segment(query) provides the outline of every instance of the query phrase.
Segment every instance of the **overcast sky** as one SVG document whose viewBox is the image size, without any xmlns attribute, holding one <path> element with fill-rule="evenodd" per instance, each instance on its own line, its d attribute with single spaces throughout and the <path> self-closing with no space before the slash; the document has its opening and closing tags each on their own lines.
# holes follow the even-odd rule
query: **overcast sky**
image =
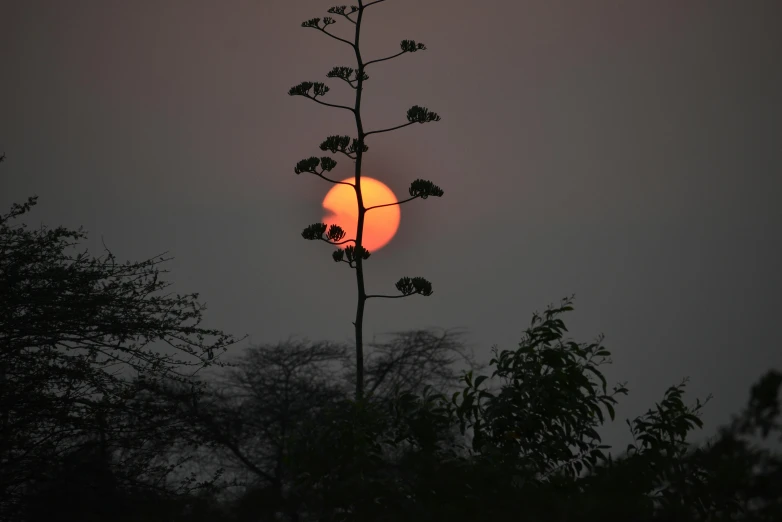
<svg viewBox="0 0 782 522">
<path fill-rule="evenodd" d="M 370 129 L 401 124 L 410 105 L 421 104 L 441 114 L 443 121 L 371 137 L 365 172 L 403 196 L 413 178 L 429 178 L 445 190 L 445 197 L 405 204 L 398 236 L 367 262 L 368 290 L 391 293 L 398 277 L 421 275 L 434 282 L 433 297 L 369 302 L 365 321 L 369 335 L 420 327 L 465 327 L 478 354 L 488 356 L 490 347 L 515 348 L 532 312 L 575 292 L 577 309 L 567 320 L 577 341 L 589 341 L 602 332 L 615 358 L 609 377 L 629 381 L 631 395 L 622 401 L 619 417 L 639 415 L 672 384 L 689 375 L 694 396 L 716 395 L 704 418 L 713 426 L 741 408 L 751 383 L 771 366 L 781 368 L 782 275 L 782 3 L 777 0 L 554 1 L 389 0 L 367 11 L 362 42 L 366 59 L 394 54 L 403 38 L 424 42 L 429 50 L 371 66 L 364 96 L 364 123 Z M 321 180 L 292 173 L 296 161 L 320 152 L 317 145 L 330 134 L 356 134 L 349 114 L 286 95 L 288 88 L 306 79 L 331 84 L 330 102 L 349 102 L 352 91 L 324 74 L 333 66 L 354 64 L 349 47 L 299 25 L 304 19 L 323 16 L 332 3 L 319 0 L 0 0 L 0 149 L 8 155 L 0 173 L 0 206 L 40 195 L 32 222 L 86 228 L 98 252 L 101 238 L 122 258 L 141 260 L 167 250 L 177 258 L 169 266 L 176 290 L 199 292 L 208 305 L 207 325 L 250 336 L 255 344 L 294 336 L 351 341 L 355 301 L 354 274 L 331 260 L 330 247 L 302 240 L 301 228 L 322 218 L 321 200 L 331 186 Z M 350 162 L 340 162 L 337 175 L 351 175 Z M 338 33 L 352 29 L 344 20 L 332 28 Z"/>
</svg>

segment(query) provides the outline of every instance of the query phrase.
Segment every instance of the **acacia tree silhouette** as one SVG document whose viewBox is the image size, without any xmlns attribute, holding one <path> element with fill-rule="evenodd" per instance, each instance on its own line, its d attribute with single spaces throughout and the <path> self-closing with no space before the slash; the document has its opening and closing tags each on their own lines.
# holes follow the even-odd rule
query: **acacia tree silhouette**
<svg viewBox="0 0 782 522">
<path fill-rule="evenodd" d="M 376 0 L 369 2 L 358 0 L 358 6 L 335 6 L 328 9 L 328 13 L 340 16 L 356 27 L 352 41 L 337 36 L 326 29 L 337 22 L 333 17 L 315 18 L 302 22 L 302 27 L 315 29 L 336 40 L 352 47 L 356 60 L 356 67 L 339 66 L 332 68 L 326 77 L 344 80 L 356 93 L 353 107 L 323 102 L 319 99 L 329 91 L 329 87 L 319 82 L 303 82 L 289 89 L 289 95 L 305 97 L 319 104 L 352 112 L 355 118 L 357 137 L 337 135 L 329 137 L 320 144 L 320 149 L 335 154 L 339 152 L 354 161 L 355 171 L 354 183 L 335 180 L 325 176 L 338 164 L 330 157 L 312 157 L 299 161 L 295 168 L 296 175 L 306 171 L 332 183 L 353 186 L 357 198 L 358 212 L 356 237 L 345 239 L 346 232 L 338 225 L 333 224 L 329 227 L 324 223 L 316 223 L 304 229 L 301 235 L 308 240 L 319 240 L 341 247 L 333 253 L 333 261 L 346 263 L 356 271 L 357 297 L 356 317 L 354 322 L 356 347 L 356 400 L 360 400 L 364 393 L 363 318 L 366 301 L 371 298 L 399 298 L 417 294 L 428 296 L 433 293 L 431 282 L 421 277 L 402 277 L 396 284 L 399 295 L 368 295 L 365 288 L 363 261 L 369 258 L 370 254 L 363 246 L 363 238 L 366 213 L 372 209 L 405 203 L 418 198 L 425 199 L 430 196 L 441 197 L 444 191 L 429 180 L 417 179 L 411 183 L 409 190 L 410 197 L 394 203 L 365 207 L 361 190 L 361 172 L 363 156 L 368 149 L 365 140 L 368 136 L 392 131 L 418 123 L 426 123 L 441 120 L 440 115 L 416 104 L 407 111 L 407 122 L 390 128 L 366 131 L 362 120 L 361 105 L 364 83 L 369 78 L 365 71 L 369 65 L 426 49 L 425 45 L 411 40 L 402 40 L 400 52 L 390 56 L 365 62 L 361 54 L 360 39 L 363 17 L 366 9 L 385 0 Z"/>
<path fill-rule="evenodd" d="M 64 457 L 89 446 L 95 447 L 101 464 L 112 465 L 113 477 L 126 489 L 166 490 L 168 478 L 186 462 L 162 453 L 190 442 L 168 410 L 153 399 L 161 383 L 176 382 L 188 387 L 190 401 L 198 397 L 204 389 L 191 379 L 202 368 L 222 365 L 219 355 L 240 340 L 219 330 L 202 328 L 204 305 L 198 302 L 198 294 L 170 294 L 162 265 L 170 259 L 165 253 L 139 262 L 121 262 L 107 249 L 99 258 L 77 248 L 87 237 L 86 232 L 63 227 L 31 229 L 19 222 L 37 203 L 37 197 L 30 197 L 25 203 L 12 205 L 10 212 L 0 214 L 0 520 L 13 520 L 33 490 L 51 478 Z M 107 485 L 100 476 L 96 483 Z M 193 484 L 183 482 L 183 490 Z"/>
</svg>

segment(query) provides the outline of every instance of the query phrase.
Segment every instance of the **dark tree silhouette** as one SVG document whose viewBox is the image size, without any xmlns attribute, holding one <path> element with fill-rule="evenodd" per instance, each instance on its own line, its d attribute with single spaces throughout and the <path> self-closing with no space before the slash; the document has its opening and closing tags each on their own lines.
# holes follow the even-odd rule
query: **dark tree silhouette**
<svg viewBox="0 0 782 522">
<path fill-rule="evenodd" d="M 635 442 L 617 456 L 601 441 L 598 428 L 613 417 L 616 397 L 628 392 L 622 384 L 610 390 L 600 370 L 612 354 L 598 341 L 580 344 L 566 339 L 562 314 L 572 310 L 570 299 L 560 305 L 535 316 L 518 349 L 494 352 L 491 376 L 464 375 L 464 389 L 448 397 L 432 392 L 399 394 L 392 403 L 342 401 L 308 424 L 302 436 L 293 441 L 290 462 L 308 514 L 303 520 L 526 520 L 530 521 L 755 520 L 778 520 L 779 508 L 780 458 L 771 451 L 736 441 L 738 428 L 770 433 L 778 428 L 780 374 L 772 372 L 756 386 L 747 412 L 714 442 L 700 449 L 691 445 L 688 435 L 702 425 L 698 415 L 705 403 L 684 404 L 685 381 L 668 389 L 659 403 L 642 416 L 627 421 Z M 452 427 L 458 428 L 463 437 L 451 438 Z"/>
<path fill-rule="evenodd" d="M 421 393 L 427 385 L 442 393 L 452 391 L 459 381 L 463 370 L 476 370 L 480 368 L 471 351 L 465 345 L 462 338 L 462 332 L 455 330 L 423 329 L 399 332 L 383 340 L 375 340 L 370 343 L 365 365 L 365 383 L 367 395 L 375 399 L 389 399 L 400 393 L 410 392 Z"/>
<path fill-rule="evenodd" d="M 28 490 L 59 464 L 61 456 L 73 455 L 99 437 L 101 450 L 117 459 L 119 450 L 125 450 L 122 466 L 127 476 L 157 484 L 173 470 L 158 453 L 172 434 L 173 426 L 160 420 L 164 415 L 144 393 L 163 380 L 189 382 L 189 376 L 205 366 L 219 364 L 218 355 L 237 340 L 232 336 L 200 326 L 203 308 L 195 295 L 162 294 L 169 284 L 161 279 L 165 254 L 144 261 L 119 263 L 108 249 L 102 257 L 95 257 L 74 248 L 87 236 L 81 231 L 61 227 L 32 229 L 15 222 L 37 204 L 34 197 L 0 217 L 0 500 L 0 518 L 11 516 Z"/>
<path fill-rule="evenodd" d="M 241 500 L 237 505 L 238 511 L 255 517 L 261 509 L 271 521 L 275 513 L 285 513 L 294 518 L 298 513 L 302 492 L 292 490 L 293 477 L 289 461 L 292 441 L 308 435 L 310 423 L 318 423 L 331 408 L 337 408 L 350 397 L 355 373 L 350 369 L 350 347 L 331 343 L 317 343 L 290 340 L 279 344 L 252 347 L 219 374 L 210 384 L 211 391 L 195 403 L 177 399 L 175 392 L 171 396 L 183 410 L 182 415 L 190 419 L 195 438 L 212 441 L 210 452 L 213 466 L 223 468 L 236 479 L 230 483 L 241 488 Z M 398 392 L 421 392 L 428 383 L 446 391 L 458 384 L 459 374 L 455 364 L 460 362 L 469 367 L 476 367 L 471 352 L 462 344 L 459 331 L 421 330 L 394 334 L 383 340 L 368 345 L 367 374 L 370 387 L 365 400 L 378 404 L 391 404 Z"/>
</svg>

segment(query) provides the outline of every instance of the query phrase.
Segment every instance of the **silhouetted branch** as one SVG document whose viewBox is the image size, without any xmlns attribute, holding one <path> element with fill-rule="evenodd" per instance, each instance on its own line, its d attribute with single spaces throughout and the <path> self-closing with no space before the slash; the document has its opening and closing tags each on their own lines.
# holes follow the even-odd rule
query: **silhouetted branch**
<svg viewBox="0 0 782 522">
<path fill-rule="evenodd" d="M 342 38 L 336 36 L 330 33 L 324 29 L 321 29 L 322 32 L 327 35 L 335 39 L 345 43 L 349 45 L 355 49 L 355 45 L 351 42 Z"/>
<path fill-rule="evenodd" d="M 346 243 L 351 242 L 355 243 L 357 241 L 354 239 L 349 239 L 338 242 L 328 241 L 330 240 L 324 239 L 320 239 L 323 241 L 331 245 L 333 245 L 338 246 Z"/>
<path fill-rule="evenodd" d="M 319 26 L 320 18 L 316 18 L 306 21 L 302 23 L 302 27 L 308 28 L 312 28 L 320 31 L 332 38 L 348 45 L 355 49 L 356 48 L 354 43 L 339 37 L 333 34 L 328 32 L 325 28 L 329 25 L 336 23 L 332 18 L 328 17 L 323 17 L 324 27 Z"/>
<path fill-rule="evenodd" d="M 366 132 L 364 136 L 370 136 L 368 135 L 383 133 L 388 132 L 409 126 L 416 122 L 408 122 L 408 123 L 385 129 Z"/>
<path fill-rule="evenodd" d="M 350 268 L 355 269 L 356 269 L 355 263 L 350 261 L 344 260 L 340 260 L 337 262 L 342 262 L 348 264 Z"/>
<path fill-rule="evenodd" d="M 430 181 L 421 179 L 417 179 L 411 183 L 409 190 L 411 197 L 397 202 L 373 206 L 366 209 L 367 212 L 372 209 L 385 207 L 405 203 L 417 198 L 426 199 L 431 196 L 434 197 L 442 197 L 444 193 L 441 188 Z"/>
<path fill-rule="evenodd" d="M 340 153 L 355 161 L 356 160 L 356 156 L 355 155 L 345 151 L 336 151 Z"/>
<path fill-rule="evenodd" d="M 369 148 L 362 142 L 355 138 L 351 140 L 350 136 L 330 136 L 319 145 L 320 149 L 324 151 L 329 151 L 333 153 L 339 152 L 347 156 L 352 159 L 356 159 L 355 153 L 359 151 L 366 152 Z"/>
<path fill-rule="evenodd" d="M 320 82 L 311 82 L 305 81 L 289 89 L 288 94 L 291 96 L 302 96 L 322 105 L 337 108 L 344 109 L 355 113 L 355 110 L 351 107 L 323 102 L 317 99 L 319 96 L 323 96 L 330 91 L 328 86 Z M 312 90 L 314 94 L 310 96 L 310 90 Z"/>
<path fill-rule="evenodd" d="M 353 108 L 346 106 L 334 104 L 332 104 L 318 100 L 314 97 L 313 97 L 306 95 L 302 95 L 306 98 L 308 98 L 315 102 L 325 106 L 347 110 L 351 112 L 355 112 Z"/>
<path fill-rule="evenodd" d="M 440 121 L 441 117 L 436 113 L 428 109 L 428 108 L 415 105 L 408 110 L 406 116 L 408 120 L 408 123 L 387 129 L 372 131 L 365 133 L 365 136 L 380 133 L 392 131 L 398 129 L 417 123 L 426 123 Z"/>
<path fill-rule="evenodd" d="M 350 67 L 342 66 L 333 67 L 327 74 L 327 77 L 332 78 L 337 78 L 342 80 L 355 90 L 359 87 L 353 84 L 358 82 L 359 78 L 357 70 Z M 365 80 L 369 79 L 365 72 L 361 74 L 361 79 Z M 355 79 L 350 78 L 355 75 Z"/>
<path fill-rule="evenodd" d="M 373 60 L 365 63 L 365 67 L 370 64 L 384 61 L 389 60 L 402 55 L 403 54 L 416 52 L 420 50 L 426 50 L 426 46 L 422 43 L 415 42 L 414 40 L 404 40 L 399 44 L 402 50 L 398 53 L 389 57 Z"/>
<path fill-rule="evenodd" d="M 337 14 L 343 17 L 355 25 L 356 21 L 349 17 L 354 13 L 358 11 L 358 10 L 355 6 L 351 6 L 351 12 L 345 12 L 346 6 L 336 6 L 329 8 L 328 12 L 332 14 Z"/>
<path fill-rule="evenodd" d="M 397 57 L 407 53 L 407 51 L 403 51 L 391 56 L 379 59 L 372 60 L 365 63 L 365 67 L 371 64 L 380 62 L 390 60 Z"/>
<path fill-rule="evenodd" d="M 356 239 L 348 239 L 343 241 L 345 234 L 344 230 L 339 226 L 335 224 L 328 226 L 324 223 L 315 223 L 305 228 L 302 232 L 302 237 L 307 240 L 319 240 L 335 246 L 341 245 L 350 242 L 356 242 Z M 353 251 L 351 250 L 348 254 L 349 259 Z M 370 256 L 367 252 L 366 257 Z M 354 247 L 346 247 L 351 249 Z"/>
<path fill-rule="evenodd" d="M 396 205 L 400 205 L 415 199 L 419 198 L 421 196 L 414 196 L 403 200 L 392 203 L 377 205 L 366 208 L 367 211 L 374 209 L 391 206 Z"/>
<path fill-rule="evenodd" d="M 325 180 L 335 184 L 340 184 L 350 186 L 350 187 L 354 187 L 355 185 L 351 183 L 347 182 L 334 180 L 325 176 L 321 173 L 317 173 L 313 172 L 312 174 L 313 174 Z"/>
</svg>

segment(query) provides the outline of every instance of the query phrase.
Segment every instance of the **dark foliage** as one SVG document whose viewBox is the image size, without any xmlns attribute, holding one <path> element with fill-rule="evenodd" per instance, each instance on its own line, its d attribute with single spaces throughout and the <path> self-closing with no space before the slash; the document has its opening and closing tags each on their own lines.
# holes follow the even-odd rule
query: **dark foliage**
<svg viewBox="0 0 782 522">
<path fill-rule="evenodd" d="M 32 197 L 25 204 L 12 206 L 11 212 L 0 217 L 0 518 L 9 519 L 17 513 L 20 499 L 34 490 L 38 495 L 56 477 L 99 448 L 101 464 L 113 470 L 106 480 L 93 474 L 94 482 L 105 488 L 116 482 L 137 490 L 143 486 L 160 491 L 188 490 L 193 481 L 162 485 L 183 461 L 165 454 L 185 442 L 167 405 L 155 400 L 155 389 L 162 382 L 187 382 L 197 369 L 219 362 L 216 356 L 236 341 L 230 335 L 200 326 L 202 310 L 196 295 L 163 295 L 168 284 L 161 280 L 163 255 L 135 263 L 120 263 L 108 249 L 102 258 L 74 250 L 86 234 L 61 227 L 30 229 L 17 221 L 37 203 Z"/>
<path fill-rule="evenodd" d="M 782 458 L 760 442 L 780 440 L 779 372 L 771 371 L 753 387 L 747 408 L 706 445 L 693 446 L 688 438 L 700 425 L 701 403 L 685 404 L 686 381 L 669 388 L 655 407 L 627 423 L 634 442 L 618 455 L 600 440 L 599 428 L 615 418 L 614 404 L 628 388 L 608 385 L 601 369 L 611 355 L 601 341 L 580 344 L 567 338 L 563 316 L 572 310 L 571 299 L 535 316 L 516 350 L 496 350 L 484 376 L 454 332 L 417 331 L 397 333 L 384 341 L 371 343 L 365 366 L 366 396 L 357 402 L 352 397 L 355 375 L 348 346 L 291 341 L 249 349 L 210 381 L 197 380 L 194 371 L 219 362 L 213 355 L 234 340 L 217 331 L 201 329 L 195 296 L 160 296 L 158 261 L 118 264 L 110 253 L 102 258 L 67 253 L 83 234 L 63 229 L 34 231 L 10 224 L 36 202 L 15 206 L 2 220 L 1 376 L 3 517 L 9 520 L 50 520 L 54 516 L 83 520 L 365 521 L 482 519 L 544 521 L 742 520 L 777 521 L 781 514 Z M 161 342 L 179 351 L 157 349 Z"/>
<path fill-rule="evenodd" d="M 296 441 L 290 462 L 297 474 L 299 490 L 308 492 L 302 503 L 311 520 L 470 520 L 474 519 L 547 521 L 706 520 L 780 520 L 780 456 L 749 441 L 748 437 L 778 432 L 779 374 L 772 371 L 754 387 L 748 409 L 708 445 L 693 447 L 687 437 L 700 425 L 701 401 L 689 406 L 684 403 L 685 382 L 667 389 L 661 401 L 645 414 L 627 422 L 635 442 L 617 457 L 601 441 L 597 429 L 614 416 L 615 397 L 628 392 L 621 384 L 610 391 L 599 368 L 611 354 L 600 342 L 579 344 L 564 339 L 565 325 L 560 316 L 573 308 L 568 300 L 534 319 L 518 349 L 494 353 L 492 377 L 466 374 L 463 380 L 464 390 L 449 397 L 429 391 L 397 394 L 393 403 L 343 402 L 309 425 L 306 436 Z M 482 386 L 491 378 L 498 384 L 491 390 Z M 459 427 L 461 438 L 451 436 L 454 425 Z"/>
</svg>

